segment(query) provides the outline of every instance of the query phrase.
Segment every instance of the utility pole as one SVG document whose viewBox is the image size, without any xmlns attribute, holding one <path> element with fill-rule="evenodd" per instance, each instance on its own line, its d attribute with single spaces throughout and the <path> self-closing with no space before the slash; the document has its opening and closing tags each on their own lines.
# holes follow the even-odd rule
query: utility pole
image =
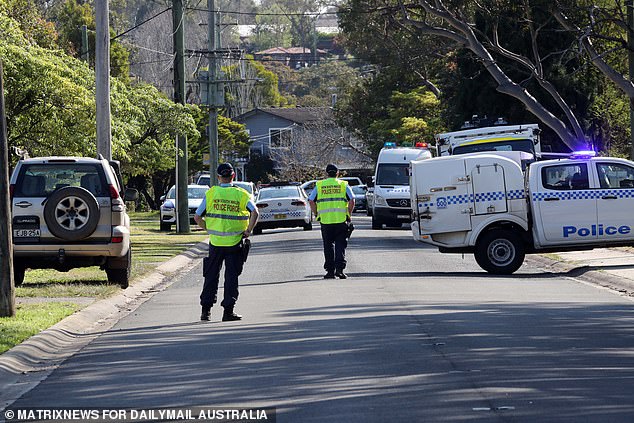
<svg viewBox="0 0 634 423">
<path fill-rule="evenodd" d="M 108 160 L 112 160 L 111 137 L 111 119 L 110 96 L 110 46 L 109 23 L 109 9 L 108 0 L 97 0 L 95 3 L 96 25 L 96 38 L 95 61 L 96 83 L 96 112 L 97 134 L 97 155 L 101 155 Z"/>
<path fill-rule="evenodd" d="M 15 315 L 15 293 L 13 273 L 12 223 L 10 218 L 0 219 L 0 317 L 11 317 Z M 5 111 L 2 62 L 0 59 L 0 162 L 2 167 L 0 177 L 0 216 L 11 216 L 11 209 L 9 191 L 9 183 L 8 146 Z"/>
<path fill-rule="evenodd" d="M 88 32 L 87 27 L 86 25 L 82 25 L 81 30 L 81 60 L 85 62 L 89 62 L 89 51 Z"/>
<path fill-rule="evenodd" d="M 627 34 L 628 56 L 629 79 L 634 82 L 634 0 L 626 0 L 625 4 L 627 11 Z M 631 132 L 630 137 L 631 147 L 630 158 L 634 160 L 634 98 L 629 98 L 630 108 L 630 130 Z"/>
<path fill-rule="evenodd" d="M 188 201 L 187 187 L 188 183 L 188 152 L 186 135 L 182 134 L 177 134 L 176 139 L 176 233 L 190 233 Z M 185 67 L 185 48 L 184 24 L 185 20 L 182 0 L 173 0 L 172 14 L 173 18 L 173 39 L 175 56 L 174 63 L 174 102 L 185 105 L 186 86 Z"/>
<path fill-rule="evenodd" d="M 209 53 L 208 64 L 209 68 L 208 77 L 208 94 L 209 116 L 208 134 L 210 155 L 210 186 L 218 185 L 217 169 L 218 165 L 218 110 L 217 106 L 220 88 L 217 82 L 217 59 L 216 55 L 220 45 L 216 19 L 217 13 L 214 0 L 208 0 L 208 27 Z"/>
</svg>

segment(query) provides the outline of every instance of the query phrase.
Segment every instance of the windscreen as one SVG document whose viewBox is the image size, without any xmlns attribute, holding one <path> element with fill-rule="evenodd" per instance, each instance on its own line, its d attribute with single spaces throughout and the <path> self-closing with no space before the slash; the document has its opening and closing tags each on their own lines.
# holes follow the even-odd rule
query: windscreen
<svg viewBox="0 0 634 423">
<path fill-rule="evenodd" d="M 493 151 L 523 151 L 535 155 L 532 141 L 528 139 L 514 139 L 512 140 L 508 140 L 493 142 L 486 142 L 475 144 L 463 145 L 453 148 L 452 155 L 478 152 Z"/>
<path fill-rule="evenodd" d="M 409 164 L 404 163 L 402 164 L 379 164 L 376 177 L 376 185 L 409 185 Z"/>
<path fill-rule="evenodd" d="M 70 163 L 68 164 L 35 164 L 22 166 L 23 172 L 16 186 L 14 195 L 17 197 L 46 197 L 56 190 L 65 187 L 83 187 L 97 197 L 105 197 L 110 195 L 108 188 L 104 181 L 103 172 L 100 165 Z"/>
<path fill-rule="evenodd" d="M 203 187 L 188 187 L 187 191 L 188 199 L 200 199 L 204 198 L 208 189 Z M 176 191 L 174 185 L 169 191 L 165 198 L 170 199 L 175 199 Z"/>
<path fill-rule="evenodd" d="M 234 180 L 233 184 L 245 190 L 250 194 L 253 194 L 252 187 L 253 186 L 249 183 L 235 182 Z"/>
</svg>

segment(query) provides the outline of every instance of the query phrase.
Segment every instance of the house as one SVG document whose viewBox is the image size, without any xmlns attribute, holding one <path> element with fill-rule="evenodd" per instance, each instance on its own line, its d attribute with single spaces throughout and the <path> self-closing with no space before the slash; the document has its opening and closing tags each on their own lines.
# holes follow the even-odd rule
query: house
<svg viewBox="0 0 634 423">
<path fill-rule="evenodd" d="M 288 48 L 280 47 L 276 47 L 254 53 L 255 60 L 269 59 L 279 61 L 294 69 L 311 66 L 320 60 L 328 54 L 326 50 L 316 49 L 316 55 L 314 55 L 311 49 L 302 47 L 292 47 Z"/>
<path fill-rule="evenodd" d="M 363 153 L 365 145 L 336 124 L 331 107 L 297 107 L 295 108 L 257 108 L 237 117 L 237 121 L 244 124 L 253 142 L 250 149 L 250 156 L 257 154 L 271 158 L 275 163 L 276 169 L 284 171 L 294 167 L 310 167 L 321 170 L 328 163 L 336 163 L 340 168 L 350 173 L 356 170 L 371 168 L 371 159 Z"/>
</svg>

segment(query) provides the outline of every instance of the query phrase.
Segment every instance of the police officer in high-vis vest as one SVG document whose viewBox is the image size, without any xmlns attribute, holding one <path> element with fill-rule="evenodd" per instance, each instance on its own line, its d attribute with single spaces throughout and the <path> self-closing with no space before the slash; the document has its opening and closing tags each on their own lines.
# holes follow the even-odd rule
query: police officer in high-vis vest
<svg viewBox="0 0 634 423">
<path fill-rule="evenodd" d="M 201 321 L 209 321 L 212 307 L 217 301 L 217 295 L 220 271 L 224 261 L 225 267 L 224 296 L 221 304 L 224 308 L 222 321 L 228 321 L 241 320 L 242 317 L 234 312 L 234 307 L 239 295 L 238 288 L 238 279 L 244 263 L 242 254 L 243 238 L 248 238 L 257 222 L 259 214 L 258 210 L 247 191 L 232 184 L 235 173 L 230 163 L 219 164 L 217 171 L 219 180 L 219 186 L 213 186 L 208 190 L 204 199 L 196 211 L 194 218 L 197 224 L 209 233 L 209 257 L 205 259 L 203 268 L 204 284 L 200 299 L 202 310 Z"/>
<path fill-rule="evenodd" d="M 325 279 L 333 279 L 337 277 L 341 279 L 347 279 L 344 270 L 346 266 L 345 251 L 347 245 L 348 223 L 355 204 L 353 193 L 347 182 L 343 180 L 337 179 L 338 169 L 334 164 L 330 164 L 325 168 L 328 178 L 317 182 L 315 187 L 308 199 L 313 213 L 320 222 L 325 260 L 324 267 L 326 271 Z"/>
</svg>

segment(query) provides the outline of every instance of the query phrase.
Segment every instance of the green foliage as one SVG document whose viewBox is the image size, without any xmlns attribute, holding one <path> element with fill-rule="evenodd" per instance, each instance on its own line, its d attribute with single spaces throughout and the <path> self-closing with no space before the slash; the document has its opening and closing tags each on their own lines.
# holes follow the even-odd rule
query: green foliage
<svg viewBox="0 0 634 423">
<path fill-rule="evenodd" d="M 251 157 L 245 168 L 246 176 L 248 180 L 253 182 L 268 183 L 274 179 L 276 172 L 274 168 L 275 162 L 270 158 L 257 153 L 252 153 Z"/>
<path fill-rule="evenodd" d="M 22 34 L 20 43 L 25 41 L 31 44 L 36 44 L 45 48 L 56 48 L 58 36 L 53 24 L 43 19 L 34 0 L 0 0 L 0 17 L 4 16 L 10 18 L 11 24 L 17 24 Z M 4 25 L 10 23 L 2 19 Z"/>
<path fill-rule="evenodd" d="M 84 2 L 76 0 L 65 0 L 64 2 L 56 6 L 53 12 L 60 36 L 60 44 L 67 53 L 77 58 L 80 58 L 82 40 L 81 27 L 86 24 L 88 31 L 88 42 L 90 62 L 92 67 L 94 67 L 95 60 L 95 44 L 96 24 L 92 6 L 89 2 Z M 116 40 L 111 42 L 110 49 L 110 67 L 111 75 L 127 82 L 129 79 L 129 51 Z M 110 29 L 110 37 L 113 38 L 116 34 L 114 29 Z"/>
</svg>

